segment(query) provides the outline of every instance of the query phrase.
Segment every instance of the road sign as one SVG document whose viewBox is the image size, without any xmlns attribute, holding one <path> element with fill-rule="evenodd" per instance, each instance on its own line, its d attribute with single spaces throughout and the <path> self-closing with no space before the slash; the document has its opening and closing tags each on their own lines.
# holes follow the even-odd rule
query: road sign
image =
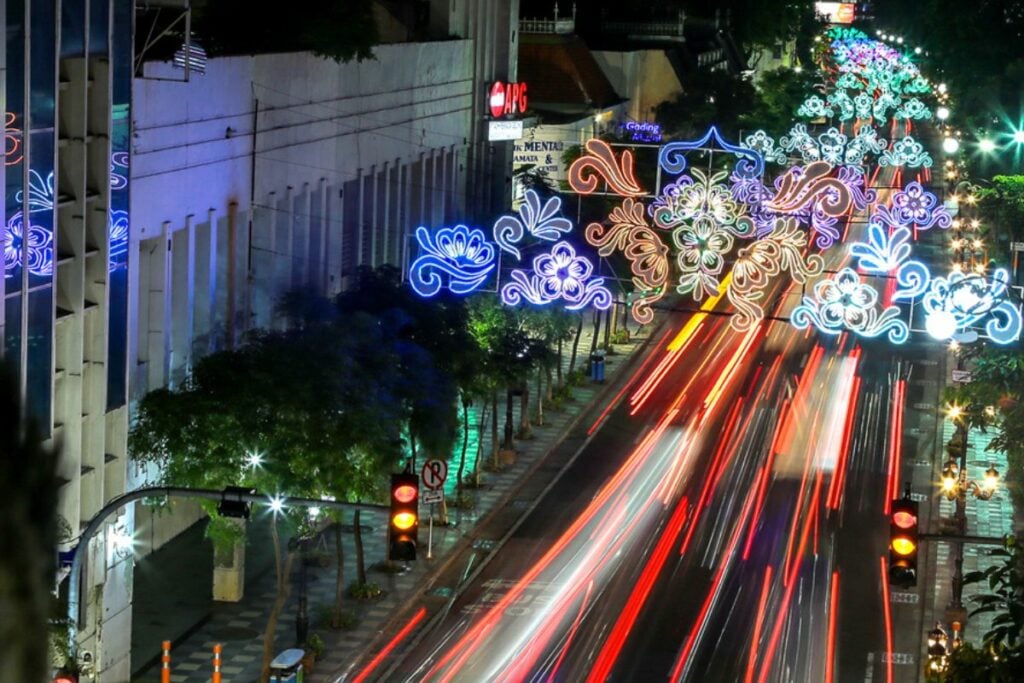
<svg viewBox="0 0 1024 683">
<path fill-rule="evenodd" d="M 435 459 L 426 461 L 421 471 L 421 480 L 424 486 L 429 489 L 440 489 L 443 485 L 447 476 L 448 466 L 445 461 Z"/>
<path fill-rule="evenodd" d="M 1010 245 L 1011 251 L 1019 252 L 1024 251 L 1024 242 L 1011 242 Z"/>
<path fill-rule="evenodd" d="M 444 499 L 444 492 L 441 488 L 436 490 L 427 490 L 422 492 L 420 499 L 421 503 L 430 504 L 441 503 Z"/>
<path fill-rule="evenodd" d="M 961 370 L 953 369 L 952 372 L 952 381 L 957 382 L 972 382 L 972 375 L 971 371 L 967 370 Z"/>
</svg>

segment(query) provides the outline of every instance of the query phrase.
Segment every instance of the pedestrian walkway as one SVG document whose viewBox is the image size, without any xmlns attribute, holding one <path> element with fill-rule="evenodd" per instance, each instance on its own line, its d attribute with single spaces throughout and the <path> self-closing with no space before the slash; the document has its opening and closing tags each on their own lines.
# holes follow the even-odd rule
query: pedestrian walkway
<svg viewBox="0 0 1024 683">
<path fill-rule="evenodd" d="M 245 597 L 240 603 L 213 603 L 210 599 L 212 548 L 198 525 L 137 564 L 133 621 L 133 682 L 159 682 L 158 655 L 161 640 L 174 639 L 171 683 L 205 683 L 211 680 L 213 648 L 217 642 L 223 645 L 222 683 L 251 683 L 258 680 L 262 654 L 262 637 L 275 591 L 275 575 L 266 509 L 258 511 L 261 518 L 251 525 L 247 547 Z M 380 513 L 363 513 L 361 521 L 368 580 L 381 586 L 385 594 L 374 600 L 358 601 L 345 597 L 345 608 L 355 624 L 351 629 L 333 630 L 328 627 L 335 594 L 335 566 L 308 566 L 306 571 L 310 633 L 317 633 L 325 643 L 324 655 L 307 681 L 334 681 L 333 673 L 349 665 L 383 629 L 391 617 L 470 532 L 477 521 L 503 504 L 518 481 L 534 469 L 592 403 L 599 399 L 605 386 L 589 381 L 573 390 L 572 398 L 560 412 L 546 408 L 544 426 L 533 425 L 533 439 L 516 441 L 516 462 L 496 472 L 484 470 L 483 487 L 467 490 L 476 500 L 475 508 L 449 511 L 449 526 L 435 525 L 433 533 L 433 560 L 426 560 L 427 527 L 421 519 L 419 559 L 401 573 L 388 573 L 371 568 L 385 558 L 386 517 Z M 292 574 L 293 591 L 277 625 L 275 652 L 296 645 L 297 566 Z M 644 332 L 626 344 L 613 346 L 617 353 L 606 358 L 606 378 L 612 382 L 627 359 L 647 339 Z M 344 580 L 347 585 L 355 579 L 355 541 L 350 527 L 343 528 Z M 592 336 L 592 325 L 584 325 L 579 345 L 576 367 L 587 368 Z M 317 552 L 334 556 L 333 532 L 324 533 L 325 545 Z M 568 372 L 568 349 L 562 367 Z"/>
<path fill-rule="evenodd" d="M 1013 533 L 1014 512 L 1010 496 L 1005 486 L 1001 486 L 990 500 L 979 500 L 968 494 L 966 505 L 967 535 L 997 538 Z M 975 429 L 968 432 L 967 469 L 967 481 L 984 482 L 985 470 L 993 466 L 1004 476 L 1009 469 L 1006 453 L 986 450 L 994 434 Z M 956 545 L 951 543 L 939 543 L 936 554 L 937 568 L 934 587 L 936 620 L 940 620 L 952 596 L 952 583 Z M 989 556 L 992 545 L 964 544 L 963 575 L 1000 564 L 1003 558 Z M 998 613 L 986 613 L 969 617 L 964 637 L 973 644 L 979 645 Z M 965 585 L 962 592 L 962 603 L 968 613 L 978 606 L 975 597 L 988 590 L 987 583 Z M 942 497 L 939 506 L 940 518 L 953 519 L 955 512 L 955 503 Z M 942 445 L 948 443 L 955 433 L 954 423 L 946 419 L 942 431 Z M 941 456 L 943 461 L 946 457 L 944 451 Z"/>
</svg>

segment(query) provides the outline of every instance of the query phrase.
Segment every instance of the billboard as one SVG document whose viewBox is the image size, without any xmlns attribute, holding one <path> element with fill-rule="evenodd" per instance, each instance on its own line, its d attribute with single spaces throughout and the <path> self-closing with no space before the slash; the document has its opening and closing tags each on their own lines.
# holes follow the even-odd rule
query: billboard
<svg viewBox="0 0 1024 683">
<path fill-rule="evenodd" d="M 837 24 L 849 24 L 853 22 L 855 18 L 855 3 L 825 2 L 815 2 L 815 13 L 822 16 L 830 23 Z"/>
</svg>

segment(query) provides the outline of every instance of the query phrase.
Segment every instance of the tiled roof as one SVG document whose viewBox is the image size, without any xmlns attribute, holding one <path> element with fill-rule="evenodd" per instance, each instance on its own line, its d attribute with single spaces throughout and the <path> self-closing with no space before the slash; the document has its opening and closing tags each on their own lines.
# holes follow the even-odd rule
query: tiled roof
<svg viewBox="0 0 1024 683">
<path fill-rule="evenodd" d="M 531 106 L 555 105 L 559 108 L 577 107 L 581 109 L 602 108 L 622 101 L 595 60 L 588 47 L 578 36 L 551 34 L 522 34 L 519 47 L 518 64 L 518 78 L 528 84 Z"/>
</svg>

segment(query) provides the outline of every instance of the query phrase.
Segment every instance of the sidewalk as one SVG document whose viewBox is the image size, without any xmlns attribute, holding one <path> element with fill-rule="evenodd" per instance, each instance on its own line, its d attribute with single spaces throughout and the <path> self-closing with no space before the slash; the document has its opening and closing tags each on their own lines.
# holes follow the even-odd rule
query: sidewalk
<svg viewBox="0 0 1024 683">
<path fill-rule="evenodd" d="M 159 649 L 161 640 L 174 639 L 171 680 L 175 683 L 205 683 L 211 679 L 213 644 L 223 644 L 223 683 L 251 683 L 258 680 L 262 651 L 262 636 L 275 590 L 272 549 L 266 519 L 251 524 L 247 549 L 245 598 L 239 603 L 213 603 L 210 599 L 212 548 L 202 537 L 201 523 L 137 564 L 133 621 L 133 668 L 138 669 L 132 681 L 150 683 L 159 681 Z M 541 461 L 583 413 L 600 396 L 653 327 L 648 325 L 640 336 L 623 345 L 615 345 L 616 354 L 606 357 L 606 384 L 599 385 L 589 382 L 573 390 L 573 397 L 562 411 L 554 412 L 545 407 L 545 426 L 533 426 L 533 440 L 516 440 L 516 462 L 497 473 L 485 470 L 481 489 L 466 489 L 477 498 L 475 509 L 467 511 L 449 508 L 450 527 L 433 526 L 433 560 L 426 560 L 428 530 L 421 520 L 419 558 L 406 573 L 388 574 L 371 568 L 385 557 L 386 517 L 379 513 L 362 513 L 362 527 L 368 578 L 386 591 L 380 599 L 361 601 L 346 598 L 345 610 L 353 613 L 356 626 L 350 630 L 329 629 L 329 611 L 334 602 L 335 566 L 306 568 L 310 634 L 318 633 L 325 643 L 324 653 L 308 682 L 334 681 L 333 674 L 353 662 L 424 582 L 471 533 L 477 521 L 502 506 L 519 481 Z M 275 652 L 294 646 L 299 567 L 294 567 L 292 593 L 277 625 Z M 355 580 L 355 549 L 350 525 L 343 533 L 345 585 Z M 576 368 L 587 368 L 593 326 L 585 322 L 580 340 Z M 334 557 L 333 532 L 326 532 L 327 551 Z M 571 346 L 566 344 L 563 366 L 567 371 Z M 449 472 L 449 482 L 454 482 L 457 457 Z M 520 405 L 516 399 L 517 426 Z"/>
</svg>

